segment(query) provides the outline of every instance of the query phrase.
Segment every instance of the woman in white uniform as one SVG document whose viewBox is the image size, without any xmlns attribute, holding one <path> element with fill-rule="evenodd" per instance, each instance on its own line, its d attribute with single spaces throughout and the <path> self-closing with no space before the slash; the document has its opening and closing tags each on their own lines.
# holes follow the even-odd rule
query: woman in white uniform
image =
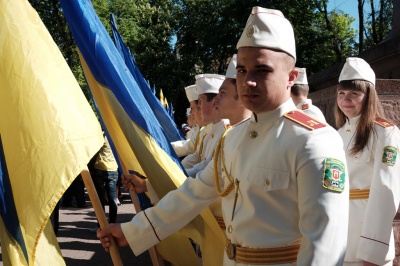
<svg viewBox="0 0 400 266">
<path fill-rule="evenodd" d="M 339 78 L 339 84 L 337 88 L 337 102 L 335 110 L 336 125 L 343 140 L 348 168 L 350 187 L 350 199 L 348 241 L 344 265 L 391 265 L 395 255 L 394 237 L 392 229 L 393 219 L 399 206 L 400 188 L 400 163 L 397 159 L 399 144 L 399 130 L 395 125 L 384 118 L 383 110 L 375 89 L 375 74 L 367 62 L 360 58 L 347 58 Z"/>
</svg>

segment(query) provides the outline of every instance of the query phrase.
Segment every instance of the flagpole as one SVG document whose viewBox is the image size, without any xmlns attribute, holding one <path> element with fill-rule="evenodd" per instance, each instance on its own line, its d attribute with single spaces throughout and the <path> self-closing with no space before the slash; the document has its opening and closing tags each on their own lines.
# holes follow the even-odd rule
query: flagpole
<svg viewBox="0 0 400 266">
<path fill-rule="evenodd" d="M 148 250 L 153 264 L 153 266 L 164 266 L 164 262 L 162 258 L 156 250 L 154 246 Z M 141 208 L 133 185 L 131 184 L 129 189 L 129 193 L 136 212 L 137 213 L 141 211 Z M 124 175 L 128 175 L 129 171 L 126 167 L 120 156 L 119 157 L 120 161 Z"/>
<path fill-rule="evenodd" d="M 105 214 L 97 193 L 91 176 L 87 167 L 80 173 L 84 182 L 91 202 L 95 212 L 97 218 L 101 228 L 105 228 L 108 224 Z M 111 244 L 110 249 L 110 253 L 114 266 L 123 266 L 123 264 L 119 253 L 117 244 L 113 236 L 109 236 Z"/>
</svg>

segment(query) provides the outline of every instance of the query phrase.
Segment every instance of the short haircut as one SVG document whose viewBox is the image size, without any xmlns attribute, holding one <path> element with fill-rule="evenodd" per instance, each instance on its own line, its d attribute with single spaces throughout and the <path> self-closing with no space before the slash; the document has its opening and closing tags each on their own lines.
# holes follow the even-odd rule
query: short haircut
<svg viewBox="0 0 400 266">
<path fill-rule="evenodd" d="M 309 92 L 309 85 L 307 84 L 294 84 L 291 88 L 291 93 L 296 97 L 303 96 L 307 97 Z"/>
</svg>

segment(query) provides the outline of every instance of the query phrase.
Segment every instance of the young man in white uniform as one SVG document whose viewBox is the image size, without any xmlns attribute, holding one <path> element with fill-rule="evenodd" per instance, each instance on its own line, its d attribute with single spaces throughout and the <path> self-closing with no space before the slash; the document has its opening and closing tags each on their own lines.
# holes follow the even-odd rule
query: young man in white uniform
<svg viewBox="0 0 400 266">
<path fill-rule="evenodd" d="M 309 87 L 307 78 L 306 69 L 304 68 L 295 68 L 300 72 L 294 84 L 291 89 L 291 96 L 293 101 L 298 109 L 315 118 L 322 122 L 326 123 L 326 120 L 321 110 L 316 106 L 312 104 L 312 100 L 307 98 L 309 91 Z"/>
<path fill-rule="evenodd" d="M 198 143 L 201 135 L 198 135 L 203 124 L 198 106 L 198 97 L 196 87 L 196 85 L 192 85 L 185 88 L 185 92 L 187 97 L 190 104 L 190 114 L 194 119 L 196 121 L 196 125 L 192 127 L 193 131 L 189 138 L 185 140 L 172 142 L 171 144 L 178 157 L 182 157 L 195 152 Z"/>
<path fill-rule="evenodd" d="M 193 219 L 204 207 L 221 195 L 223 215 L 227 228 L 226 232 L 227 240 L 224 265 L 297 265 L 342 265 L 347 241 L 348 195 L 348 182 L 346 176 L 345 158 L 340 137 L 334 129 L 324 124 L 307 123 L 310 118 L 297 110 L 290 97 L 290 89 L 299 73 L 294 68 L 296 57 L 294 35 L 291 24 L 280 11 L 254 7 L 238 45 L 237 85 L 239 96 L 244 106 L 253 112 L 252 116 L 243 126 L 235 127 L 228 132 L 223 143 L 223 156 L 218 157 L 215 169 L 213 161 L 194 179 L 188 178 L 181 187 L 165 196 L 157 206 L 136 215 L 131 222 L 111 225 L 97 233 L 106 251 L 110 245 L 108 235 L 113 235 L 119 245 L 130 245 L 135 254 L 140 254 Z"/>
<path fill-rule="evenodd" d="M 208 129 L 206 135 L 201 139 L 199 148 L 194 153 L 187 156 L 181 161 L 189 177 L 195 177 L 198 172 L 204 169 L 211 160 L 213 156 L 215 148 L 220 138 L 225 131 L 230 120 L 222 119 L 217 114 L 215 98 L 217 95 L 220 87 L 225 80 L 225 76 L 214 74 L 201 74 L 196 76 L 196 86 L 203 123 L 208 123 L 207 127 Z"/>
</svg>

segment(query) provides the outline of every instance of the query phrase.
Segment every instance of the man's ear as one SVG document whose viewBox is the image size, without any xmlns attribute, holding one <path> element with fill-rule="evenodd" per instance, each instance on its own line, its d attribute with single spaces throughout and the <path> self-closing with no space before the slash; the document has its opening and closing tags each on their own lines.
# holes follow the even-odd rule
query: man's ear
<svg viewBox="0 0 400 266">
<path fill-rule="evenodd" d="M 293 86 L 298 76 L 299 72 L 296 68 L 293 68 L 293 69 L 289 74 L 288 84 L 287 84 L 289 88 Z"/>
</svg>

